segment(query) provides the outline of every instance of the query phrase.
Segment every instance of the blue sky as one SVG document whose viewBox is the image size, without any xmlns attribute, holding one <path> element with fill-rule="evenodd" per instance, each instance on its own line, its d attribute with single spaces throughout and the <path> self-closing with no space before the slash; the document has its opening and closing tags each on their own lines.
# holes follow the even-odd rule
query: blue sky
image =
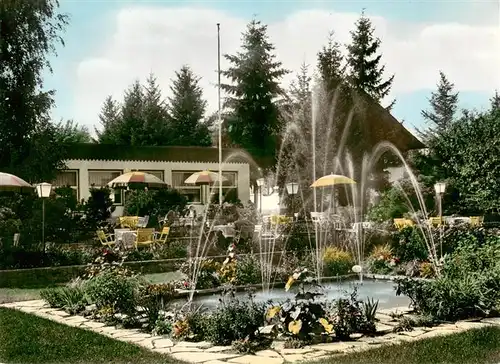
<svg viewBox="0 0 500 364">
<path fill-rule="evenodd" d="M 64 36 L 66 47 L 58 47 L 58 56 L 52 59 L 53 74 L 47 74 L 45 88 L 56 89 L 56 103 L 55 118 L 75 119 L 75 121 L 88 125 L 97 123 L 97 117 L 94 106 L 92 114 L 84 115 L 80 112 L 85 106 L 78 90 L 83 81 L 77 77 L 78 70 L 86 60 L 100 56 L 108 47 L 105 41 L 113 38 L 113 33 L 117 32 L 117 14 L 128 8 L 133 8 L 139 5 L 148 7 L 172 9 L 183 7 L 209 9 L 222 12 L 226 16 L 249 20 L 254 16 L 266 23 L 278 23 L 297 12 L 312 9 L 338 13 L 359 13 L 364 7 L 369 16 L 378 16 L 393 24 L 417 25 L 448 24 L 460 24 L 472 27 L 497 26 L 500 14 L 498 1 L 330 1 L 153 1 L 94 1 L 90 0 L 84 1 L 61 0 L 61 11 L 70 14 L 70 23 Z M 423 123 L 419 112 L 428 105 L 427 99 L 434 83 L 427 82 L 424 86 L 416 86 L 408 90 L 395 92 L 397 102 L 392 113 L 400 120 L 404 119 L 409 126 L 419 126 Z M 488 100 L 498 83 L 493 82 L 486 87 L 471 86 L 469 90 L 459 88 L 461 108 L 485 108 L 488 104 Z M 432 67 L 425 70 L 436 82 L 440 65 L 437 60 Z M 396 74 L 396 79 L 404 72 L 413 72 L 410 68 Z M 134 77 L 142 77 L 146 71 L 142 70 Z M 460 84 L 468 85 L 467 80 L 460 78 Z M 474 44 L 463 44 L 470 47 L 473 53 Z M 399 28 L 393 26 L 391 34 Z M 396 72 L 389 68 L 387 72 Z M 276 51 L 280 52 L 278 43 Z M 157 69 L 149 69 L 156 73 Z M 468 69 L 463 72 L 472 73 Z M 470 78 L 475 78 L 471 73 Z"/>
</svg>

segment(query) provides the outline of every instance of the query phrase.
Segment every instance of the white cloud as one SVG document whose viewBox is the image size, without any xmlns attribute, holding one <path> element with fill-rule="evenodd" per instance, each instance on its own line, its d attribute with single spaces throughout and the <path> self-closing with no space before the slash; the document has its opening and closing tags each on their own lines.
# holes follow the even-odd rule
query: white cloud
<svg viewBox="0 0 500 364">
<path fill-rule="evenodd" d="M 152 7 L 127 7 L 117 13 L 113 33 L 98 37 L 100 53 L 90 55 L 77 64 L 74 90 L 73 117 L 81 123 L 88 125 L 97 124 L 99 110 L 106 96 L 111 94 L 121 101 L 124 89 L 136 79 L 144 80 L 150 71 L 154 72 L 167 97 L 169 93 L 170 79 L 174 77 L 174 72 L 187 62 L 199 76 L 211 109 L 215 110 L 217 103 L 216 96 L 217 41 L 216 22 L 221 23 L 222 53 L 234 53 L 239 49 L 241 36 L 249 19 L 236 17 L 221 11 L 198 8 L 164 8 Z M 500 86 L 500 31 L 498 27 L 449 23 L 445 24 L 407 24 L 388 21 L 380 17 L 373 17 L 377 35 L 382 39 L 383 61 L 389 74 L 396 74 L 392 96 L 421 89 L 434 89 L 439 70 L 443 70 L 455 84 L 458 89 L 464 91 L 490 91 Z M 276 53 L 286 68 L 295 72 L 303 61 L 315 65 L 317 52 L 324 44 L 329 31 L 334 29 L 338 42 L 347 43 L 350 37 L 349 32 L 359 15 L 355 13 L 339 13 L 316 10 L 295 12 L 281 21 L 269 24 L 269 37 L 276 47 Z M 286 87 L 294 75 L 290 74 L 283 82 Z M 228 65 L 223 58 L 222 69 Z"/>
</svg>

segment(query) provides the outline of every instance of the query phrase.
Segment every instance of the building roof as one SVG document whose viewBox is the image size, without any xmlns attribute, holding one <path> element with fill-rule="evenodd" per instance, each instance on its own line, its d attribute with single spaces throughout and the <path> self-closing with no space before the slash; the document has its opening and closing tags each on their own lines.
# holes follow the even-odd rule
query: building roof
<svg viewBox="0 0 500 364">
<path fill-rule="evenodd" d="M 86 144 L 77 144 L 69 145 L 67 151 L 67 158 L 71 160 L 122 160 L 176 162 L 191 162 L 218 163 L 218 149 L 215 147 L 202 147 L 160 146 L 132 147 L 133 146 L 119 146 L 108 144 L 99 144 L 90 143 Z M 223 148 L 222 153 L 222 160 L 226 163 L 252 163 L 251 158 L 247 152 L 241 149 L 229 148 Z"/>
</svg>

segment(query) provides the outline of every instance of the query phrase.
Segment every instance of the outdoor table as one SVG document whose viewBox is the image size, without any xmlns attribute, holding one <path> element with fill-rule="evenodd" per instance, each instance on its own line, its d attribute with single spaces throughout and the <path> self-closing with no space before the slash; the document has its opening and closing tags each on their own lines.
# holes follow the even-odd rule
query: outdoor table
<svg viewBox="0 0 500 364">
<path fill-rule="evenodd" d="M 224 237 L 224 238 L 233 237 L 237 234 L 235 234 L 235 229 L 233 225 L 217 225 L 212 228 L 213 229 L 211 230 L 215 232 L 220 231 Z"/>
<path fill-rule="evenodd" d="M 133 231 L 129 229 L 115 229 L 115 237 L 117 246 L 118 246 L 122 248 L 129 249 L 134 247 L 137 235 L 136 231 Z"/>
</svg>

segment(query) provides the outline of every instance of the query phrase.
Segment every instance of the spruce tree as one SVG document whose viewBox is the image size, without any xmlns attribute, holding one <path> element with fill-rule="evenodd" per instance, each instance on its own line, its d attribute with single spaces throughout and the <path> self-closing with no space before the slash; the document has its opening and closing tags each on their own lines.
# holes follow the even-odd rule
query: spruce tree
<svg viewBox="0 0 500 364">
<path fill-rule="evenodd" d="M 144 120 L 143 116 L 144 102 L 144 94 L 143 87 L 137 79 L 125 93 L 124 99 L 121 110 L 121 122 L 118 128 L 118 140 L 124 145 L 141 146 L 144 138 L 143 134 Z"/>
<path fill-rule="evenodd" d="M 498 92 L 498 90 L 495 90 L 495 94 L 494 95 L 490 100 L 491 110 L 496 111 L 500 111 L 500 95 Z"/>
<path fill-rule="evenodd" d="M 164 100 L 163 100 L 161 91 L 157 83 L 157 79 L 152 72 L 148 77 L 144 87 L 143 114 L 142 116 L 143 120 L 141 145 L 148 145 L 153 146 L 164 145 L 169 142 L 171 125 L 170 120 Z"/>
<path fill-rule="evenodd" d="M 102 131 L 95 128 L 95 132 L 97 136 L 97 142 L 104 144 L 119 144 L 117 137 L 117 132 L 121 119 L 120 112 L 120 108 L 117 102 L 113 100 L 112 96 L 108 96 L 102 106 L 101 111 L 99 115 L 100 123 L 102 127 Z"/>
<path fill-rule="evenodd" d="M 454 84 L 449 81 L 444 73 L 440 71 L 440 77 L 436 92 L 432 92 L 431 97 L 429 100 L 431 108 L 431 110 L 424 110 L 420 113 L 426 121 L 431 123 L 428 130 L 420 133 L 424 140 L 429 140 L 433 135 L 441 133 L 449 128 L 452 124 L 454 120 L 458 105 L 458 92 L 454 92 Z"/>
<path fill-rule="evenodd" d="M 267 33 L 267 26 L 256 20 L 252 20 L 243 34 L 241 51 L 233 55 L 223 56 L 230 62 L 230 67 L 226 70 L 222 71 L 222 75 L 229 79 L 230 83 L 221 85 L 227 94 L 225 106 L 230 109 L 230 115 L 226 121 L 229 135 L 233 143 L 248 150 L 255 157 L 259 157 L 264 168 L 274 167 L 279 135 L 282 129 L 282 125 L 278 111 L 277 98 L 285 94 L 280 85 L 280 79 L 289 72 L 283 68 L 281 62 L 277 61 L 274 53 L 275 47 L 269 40 Z"/>
<path fill-rule="evenodd" d="M 334 40 L 334 33 L 330 31 L 328 38 L 327 44 L 317 53 L 317 66 L 320 79 L 326 89 L 332 91 L 345 79 L 345 70 L 344 59 L 342 55 L 340 43 Z"/>
<path fill-rule="evenodd" d="M 192 71 L 189 66 L 184 65 L 180 70 L 176 72 L 176 76 L 170 89 L 173 95 L 169 100 L 168 110 L 170 115 L 172 132 L 169 144 L 183 146 L 209 146 L 212 144 L 211 135 L 208 125 L 204 123 L 204 118 L 206 107 L 206 102 L 203 98 L 203 92 L 199 84 L 200 77 L 196 76 Z"/>
<path fill-rule="evenodd" d="M 361 16 L 355 24 L 356 28 L 351 34 L 352 39 L 350 44 L 347 47 L 348 53 L 347 58 L 349 81 L 354 88 L 363 90 L 377 102 L 381 102 L 383 98 L 389 94 L 394 79 L 394 75 L 390 76 L 388 79 L 384 80 L 385 65 L 381 65 L 382 54 L 378 53 L 381 43 L 380 39 L 374 36 L 374 28 L 370 20 L 363 11 Z M 395 101 L 393 101 L 388 108 L 392 107 Z"/>
</svg>

